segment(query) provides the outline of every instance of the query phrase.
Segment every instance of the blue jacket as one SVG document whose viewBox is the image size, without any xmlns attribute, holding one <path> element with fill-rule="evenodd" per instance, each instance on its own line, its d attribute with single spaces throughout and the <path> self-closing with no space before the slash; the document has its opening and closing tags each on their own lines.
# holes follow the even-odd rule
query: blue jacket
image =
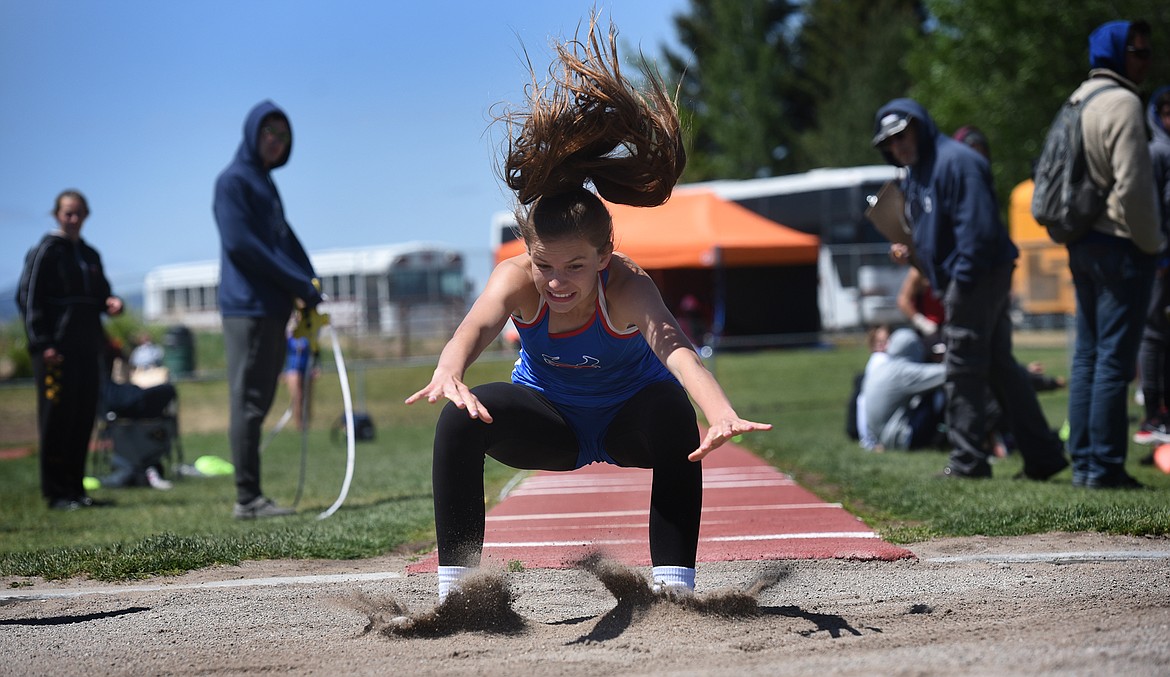
<svg viewBox="0 0 1170 677">
<path fill-rule="evenodd" d="M 925 109 L 917 101 L 903 98 L 892 100 L 879 109 L 875 117 L 875 135 L 883 117 L 892 112 L 902 113 L 917 122 L 918 158 L 917 163 L 909 168 L 902 183 L 908 219 L 912 226 L 915 254 L 940 299 L 953 279 L 962 287 L 970 286 L 985 272 L 1013 262 L 1019 254 L 1001 220 L 989 164 L 985 158 L 972 148 L 941 133 Z M 887 151 L 881 150 L 887 162 L 898 165 Z"/>
<path fill-rule="evenodd" d="M 216 179 L 213 209 L 221 240 L 221 258 L 218 300 L 222 316 L 289 316 L 294 306 L 294 298 L 302 299 L 308 307 L 315 307 L 322 299 L 312 282 L 316 274 L 300 242 L 285 220 L 280 196 L 258 154 L 261 124 L 265 117 L 273 114 L 288 118 L 272 101 L 263 101 L 250 111 L 244 125 L 244 136 L 234 160 Z M 286 153 L 273 168 L 284 166 L 291 151 L 291 138 Z"/>
<path fill-rule="evenodd" d="M 1165 128 L 1158 113 L 1156 102 L 1163 94 L 1170 91 L 1170 86 L 1164 86 L 1153 92 L 1147 111 L 1147 121 L 1151 136 L 1149 147 L 1152 164 L 1154 183 L 1157 194 L 1161 229 L 1166 237 L 1170 240 L 1170 131 Z"/>
</svg>

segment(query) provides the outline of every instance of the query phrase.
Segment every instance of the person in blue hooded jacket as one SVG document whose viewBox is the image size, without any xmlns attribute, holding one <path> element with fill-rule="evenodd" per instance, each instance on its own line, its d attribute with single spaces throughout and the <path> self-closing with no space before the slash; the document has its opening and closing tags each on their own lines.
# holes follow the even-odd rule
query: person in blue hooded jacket
<svg viewBox="0 0 1170 677">
<path fill-rule="evenodd" d="M 1159 255 L 1155 279 L 1139 352 L 1139 364 L 1145 414 L 1133 439 L 1137 444 L 1157 444 L 1170 443 L 1170 414 L 1167 410 L 1170 403 L 1170 253 L 1164 245 Z M 1165 239 L 1170 240 L 1170 86 L 1163 86 L 1155 91 L 1148 106 L 1146 122 L 1151 134 L 1149 146 L 1154 185 L 1156 190 L 1160 229 Z M 1153 453 L 1141 459 L 1143 464 L 1153 464 Z"/>
<path fill-rule="evenodd" d="M 1011 278 L 1018 252 L 1001 220 L 988 160 L 967 145 L 941 133 L 924 107 L 914 100 L 902 98 L 887 102 L 876 114 L 873 144 L 890 163 L 907 169 L 901 186 L 905 195 L 907 217 L 912 226 L 913 260 L 943 300 L 946 318 L 942 330 L 946 347 L 946 421 L 952 450 L 943 477 L 982 478 L 991 476 L 990 458 L 995 454 L 987 397 L 994 396 L 1004 410 L 1011 412 L 1011 430 L 1025 462 L 1021 477 L 1043 482 L 1067 466 L 1062 442 L 1047 423 L 1025 370 L 1012 354 L 1012 327 L 1009 315 Z M 895 258 L 905 260 L 910 256 L 903 245 L 894 245 L 891 251 Z"/>
<path fill-rule="evenodd" d="M 287 115 L 271 101 L 260 102 L 247 114 L 242 141 L 234 159 L 216 180 L 213 209 L 222 245 L 218 297 L 222 320 L 230 394 L 230 438 L 238 498 L 232 514 L 239 520 L 290 514 L 294 511 L 278 506 L 261 492 L 259 451 L 262 424 L 272 404 L 285 359 L 285 328 L 295 306 L 308 313 L 322 301 L 313 267 L 303 247 L 285 219 L 281 199 L 269 172 L 287 163 L 292 147 L 291 127 Z"/>
</svg>

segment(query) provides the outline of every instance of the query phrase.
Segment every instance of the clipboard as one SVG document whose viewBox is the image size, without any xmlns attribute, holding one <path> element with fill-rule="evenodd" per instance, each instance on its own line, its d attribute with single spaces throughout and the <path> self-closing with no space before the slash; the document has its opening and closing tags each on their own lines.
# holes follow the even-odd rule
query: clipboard
<svg viewBox="0 0 1170 677">
<path fill-rule="evenodd" d="M 905 198 L 896 181 L 891 179 L 885 183 L 876 195 L 867 197 L 868 207 L 865 212 L 865 216 L 874 224 L 880 233 L 888 239 L 891 243 L 902 244 L 912 247 L 912 233 L 910 227 L 905 218 Z"/>
</svg>

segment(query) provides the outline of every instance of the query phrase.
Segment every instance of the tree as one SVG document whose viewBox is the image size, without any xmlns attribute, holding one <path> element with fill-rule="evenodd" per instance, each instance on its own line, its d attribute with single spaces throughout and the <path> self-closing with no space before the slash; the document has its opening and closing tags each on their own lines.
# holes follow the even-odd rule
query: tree
<svg viewBox="0 0 1170 677">
<path fill-rule="evenodd" d="M 796 42 L 809 96 L 813 102 L 815 124 L 800 135 L 799 144 L 803 169 L 830 166 L 848 166 L 873 164 L 882 160 L 868 143 L 873 133 L 873 114 L 885 101 L 908 94 L 911 81 L 904 64 L 906 56 L 923 33 L 924 11 L 919 0 L 811 0 L 806 7 L 802 26 Z"/>
<path fill-rule="evenodd" d="M 823 166 L 849 166 L 882 161 L 870 146 L 875 111 L 889 99 L 909 95 L 925 105 L 945 133 L 970 123 L 982 128 L 991 142 L 998 192 L 1004 205 L 1012 187 L 1027 177 L 1054 113 L 1088 72 L 1087 37 L 1095 26 L 1115 18 L 1143 18 L 1151 24 L 1154 59 L 1143 93 L 1170 82 L 1170 61 L 1158 45 L 1170 45 L 1170 4 L 1162 0 L 1029 0 L 692 0 L 689 14 L 674 17 L 680 41 L 691 52 L 688 57 L 665 51 L 670 76 L 680 83 L 680 110 L 692 136 L 686 180 L 749 178 L 795 172 Z"/>
<path fill-rule="evenodd" d="M 788 0 L 692 0 L 691 13 L 674 17 L 681 43 L 691 51 L 691 58 L 666 50 L 665 57 L 672 79 L 680 84 L 680 112 L 691 134 L 690 155 L 684 180 L 752 178 L 793 171 L 800 166 L 793 149 L 798 132 L 808 124 L 808 102 L 793 64 L 790 27 L 799 4 Z"/>
<path fill-rule="evenodd" d="M 944 132 L 972 123 L 984 130 L 990 140 L 998 193 L 1004 206 L 1012 188 L 1030 175 L 1032 160 L 1039 155 L 1046 129 L 1059 107 L 1088 74 L 1088 35 L 1099 24 L 1118 18 L 1145 19 L 1151 24 L 1154 61 L 1142 91 L 1146 93 L 1170 80 L 1170 64 L 1158 46 L 1170 44 L 1170 5 L 1162 0 L 1085 0 L 1077 4 L 1058 0 L 978 0 L 926 0 L 934 28 L 912 48 L 907 67 L 913 79 L 911 94 L 926 107 Z"/>
</svg>

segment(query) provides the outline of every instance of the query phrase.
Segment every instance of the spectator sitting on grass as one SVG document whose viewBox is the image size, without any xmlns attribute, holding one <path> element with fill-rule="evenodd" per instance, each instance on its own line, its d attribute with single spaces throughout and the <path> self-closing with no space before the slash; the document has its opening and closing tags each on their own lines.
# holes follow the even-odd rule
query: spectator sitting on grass
<svg viewBox="0 0 1170 677">
<path fill-rule="evenodd" d="M 888 358 L 867 371 L 862 386 L 867 435 L 862 440 L 862 445 L 871 450 L 901 449 L 905 450 L 939 446 L 945 442 L 945 436 L 939 432 L 945 411 L 945 398 L 942 387 L 946 380 L 946 367 L 941 362 L 924 363 L 925 347 L 916 331 L 902 327 L 891 334 L 887 346 Z"/>
</svg>

